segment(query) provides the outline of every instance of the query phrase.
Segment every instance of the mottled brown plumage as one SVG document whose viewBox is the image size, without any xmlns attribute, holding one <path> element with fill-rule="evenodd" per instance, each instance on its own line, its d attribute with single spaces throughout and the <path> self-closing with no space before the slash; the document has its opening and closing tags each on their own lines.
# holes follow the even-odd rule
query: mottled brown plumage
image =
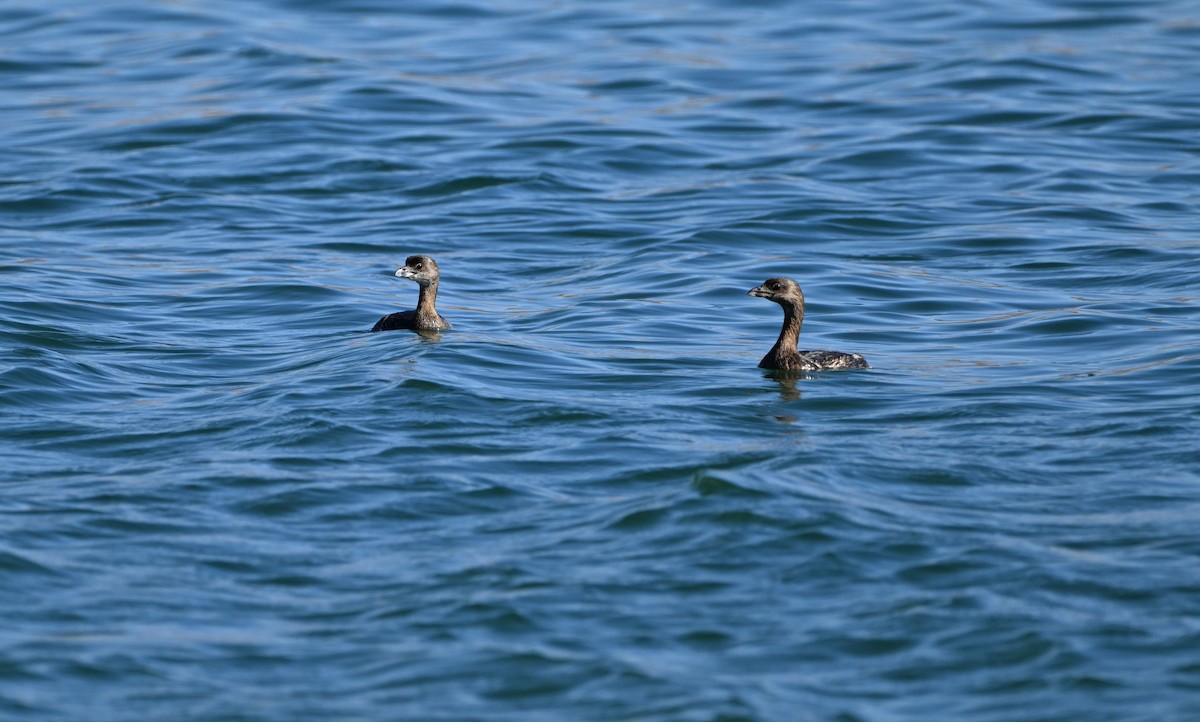
<svg viewBox="0 0 1200 722">
<path fill-rule="evenodd" d="M 799 336 L 804 316 L 805 300 L 799 285 L 792 279 L 779 277 L 769 279 L 762 284 L 750 290 L 748 295 L 766 298 L 779 304 L 784 310 L 784 322 L 778 339 L 773 347 L 759 363 L 760 368 L 790 371 L 819 371 L 870 368 L 862 355 L 834 351 L 816 350 L 801 351 L 797 349 Z"/>
<path fill-rule="evenodd" d="M 435 305 L 439 282 L 439 268 L 432 258 L 422 255 L 415 255 L 407 258 L 403 267 L 396 271 L 395 276 L 403 278 L 407 278 L 416 282 L 420 288 L 417 309 L 389 314 L 380 319 L 371 330 L 373 332 L 395 330 L 437 331 L 450 329 L 451 325 L 437 312 Z"/>
</svg>

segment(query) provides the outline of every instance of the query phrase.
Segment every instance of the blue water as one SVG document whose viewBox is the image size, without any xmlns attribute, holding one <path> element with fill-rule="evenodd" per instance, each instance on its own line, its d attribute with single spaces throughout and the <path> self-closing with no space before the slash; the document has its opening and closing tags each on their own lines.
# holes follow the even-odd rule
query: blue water
<svg viewBox="0 0 1200 722">
<path fill-rule="evenodd" d="M 167 0 L 10 1 L 0 9 L 0 720 L 793 722 L 1200 720 L 1200 83 L 1200 5 L 1180 0 L 689 2 Z M 745 291 L 776 274 L 798 279 L 809 301 L 801 346 L 863 353 L 872 370 L 778 379 L 755 367 L 779 332 L 780 308 Z M 443 269 L 439 308 L 455 328 L 438 336 L 366 332 L 382 314 L 414 307 L 417 287 L 391 275 L 409 253 L 430 253 Z"/>
</svg>

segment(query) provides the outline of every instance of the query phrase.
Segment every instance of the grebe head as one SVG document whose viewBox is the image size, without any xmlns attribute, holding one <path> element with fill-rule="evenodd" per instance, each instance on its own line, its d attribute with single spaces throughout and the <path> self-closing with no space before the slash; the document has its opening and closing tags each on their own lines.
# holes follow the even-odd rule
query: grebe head
<svg viewBox="0 0 1200 722">
<path fill-rule="evenodd" d="M 437 282 L 439 278 L 439 271 L 436 263 L 432 258 L 422 255 L 415 255 L 407 258 L 404 266 L 396 271 L 395 276 L 412 280 L 422 287 L 426 287 Z"/>
<path fill-rule="evenodd" d="M 748 295 L 765 298 L 781 304 L 797 304 L 803 307 L 804 297 L 800 287 L 793 279 L 781 277 L 769 278 L 762 284 L 748 291 Z"/>
</svg>

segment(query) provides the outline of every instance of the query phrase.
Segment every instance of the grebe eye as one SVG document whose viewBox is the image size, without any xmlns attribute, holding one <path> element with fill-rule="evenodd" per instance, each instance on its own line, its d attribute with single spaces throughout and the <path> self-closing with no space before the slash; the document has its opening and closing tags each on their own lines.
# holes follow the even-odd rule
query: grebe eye
<svg viewBox="0 0 1200 722">
<path fill-rule="evenodd" d="M 419 269 L 421 269 L 423 266 L 424 265 L 420 262 L 419 262 L 414 265 L 414 268 Z"/>
<path fill-rule="evenodd" d="M 777 284 L 772 284 L 771 289 L 772 290 L 776 291 L 780 290 L 781 286 L 780 284 L 776 283 Z"/>
</svg>

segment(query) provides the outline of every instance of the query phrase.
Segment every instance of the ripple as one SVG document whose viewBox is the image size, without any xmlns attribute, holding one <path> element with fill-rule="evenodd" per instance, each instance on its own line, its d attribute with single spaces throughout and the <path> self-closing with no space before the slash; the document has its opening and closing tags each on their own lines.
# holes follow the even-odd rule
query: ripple
<svg viewBox="0 0 1200 722">
<path fill-rule="evenodd" d="M 584 7 L 450 2 L 318 4 L 275 0 L 247 14 L 237 5 L 4 9 L 0 29 L 24 40 L 1 61 L 8 180 L 1 183 L 0 418 L 5 498 L 0 568 L 19 582 L 0 594 L 7 630 L 0 709 L 10 718 L 300 718 L 378 717 L 679 719 L 908 718 L 919 708 L 979 719 L 1087 718 L 1099 692 L 1114 716 L 1177 719 L 1195 678 L 1196 635 L 1185 624 L 1195 592 L 1195 373 L 1194 103 L 1182 92 L 1194 73 L 1195 32 L 1178 2 L 928 6 L 811 4 L 802 16 L 718 0 L 693 9 L 616 3 Z M 745 292 L 771 274 L 797 277 L 808 296 L 802 344 L 864 352 L 872 371 L 777 380 L 754 366 L 779 332 L 780 311 Z M 445 270 L 438 305 L 456 327 L 435 337 L 366 331 L 381 314 L 413 306 L 417 288 L 391 274 L 414 252 L 433 254 Z"/>
</svg>

